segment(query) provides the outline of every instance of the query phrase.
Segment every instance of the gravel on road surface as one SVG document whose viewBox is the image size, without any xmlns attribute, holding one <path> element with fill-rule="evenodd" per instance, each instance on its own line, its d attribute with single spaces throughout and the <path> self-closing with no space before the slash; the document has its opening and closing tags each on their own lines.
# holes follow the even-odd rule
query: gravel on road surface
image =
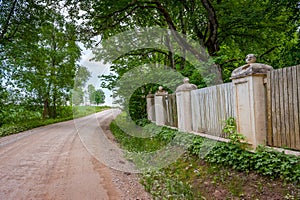
<svg viewBox="0 0 300 200">
<path fill-rule="evenodd" d="M 138 181 L 137 174 L 129 172 L 134 170 L 134 166 L 123 158 L 123 153 L 113 141 L 113 137 L 109 130 L 109 124 L 113 118 L 117 116 L 119 110 L 115 109 L 111 109 L 89 116 L 73 120 L 37 128 L 17 134 L 0 138 L 0 199 L 7 200 L 22 200 L 37 199 L 46 200 L 50 199 L 57 200 L 121 200 L 134 200 L 151 199 L 150 195 L 144 191 L 143 187 Z"/>
</svg>

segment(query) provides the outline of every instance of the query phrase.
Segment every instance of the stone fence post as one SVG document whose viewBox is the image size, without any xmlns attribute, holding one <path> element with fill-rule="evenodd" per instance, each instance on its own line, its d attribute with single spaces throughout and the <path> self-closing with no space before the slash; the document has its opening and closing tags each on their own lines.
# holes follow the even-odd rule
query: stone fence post
<svg viewBox="0 0 300 200">
<path fill-rule="evenodd" d="M 156 92 L 155 95 L 154 99 L 155 103 L 155 117 L 156 125 L 162 126 L 166 124 L 166 119 L 167 119 L 165 106 L 164 105 L 164 96 L 168 93 L 164 91 L 162 86 L 159 86 L 159 91 Z"/>
<path fill-rule="evenodd" d="M 147 112 L 148 120 L 152 121 L 150 122 L 154 122 L 156 121 L 155 118 L 155 105 L 154 94 L 149 93 L 146 97 L 147 101 Z"/>
<path fill-rule="evenodd" d="M 177 109 L 178 117 L 178 128 L 179 130 L 187 132 L 192 131 L 192 119 L 191 100 L 191 90 L 193 90 L 197 89 L 197 86 L 189 83 L 189 79 L 188 78 L 184 78 L 183 82 L 185 82 L 183 84 L 177 87 L 176 92 Z"/>
<path fill-rule="evenodd" d="M 273 69 L 271 66 L 259 63 L 255 63 L 256 59 L 253 54 L 249 54 L 246 58 L 247 64 L 236 69 L 232 73 L 231 78 L 233 82 L 236 101 L 236 113 L 237 131 L 245 136 L 246 136 L 246 141 L 251 144 L 254 149 L 259 145 L 266 145 L 267 135 L 267 97 L 265 81 L 267 72 Z"/>
</svg>

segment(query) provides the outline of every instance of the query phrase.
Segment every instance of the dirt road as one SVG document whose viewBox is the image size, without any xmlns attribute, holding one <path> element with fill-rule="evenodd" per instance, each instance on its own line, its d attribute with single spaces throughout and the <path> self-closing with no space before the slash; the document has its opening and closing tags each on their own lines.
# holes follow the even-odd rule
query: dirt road
<svg viewBox="0 0 300 200">
<path fill-rule="evenodd" d="M 116 146 L 114 144 L 114 154 L 110 155 L 106 154 L 107 146 L 100 144 L 101 138 L 112 139 L 108 127 L 109 122 L 118 114 L 119 110 L 108 110 L 103 112 L 79 119 L 60 123 L 38 128 L 18 134 L 0 138 L 0 199 L 7 200 L 51 199 L 56 200 L 63 199 L 78 200 L 137 199 L 150 199 L 149 195 L 144 191 L 142 186 L 138 182 L 136 174 L 120 170 L 116 170 L 112 169 L 115 161 L 125 165 L 130 165 L 123 160 L 122 151 L 115 150 Z M 109 165 L 100 159 L 110 160 L 104 156 L 113 157 L 112 166 L 106 166 Z"/>
</svg>

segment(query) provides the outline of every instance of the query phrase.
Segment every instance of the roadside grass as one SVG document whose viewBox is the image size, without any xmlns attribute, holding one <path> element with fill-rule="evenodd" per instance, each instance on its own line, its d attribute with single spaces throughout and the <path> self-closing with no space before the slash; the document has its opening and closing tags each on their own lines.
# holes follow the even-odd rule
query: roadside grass
<svg viewBox="0 0 300 200">
<path fill-rule="evenodd" d="M 107 106 L 75 106 L 71 107 L 71 106 L 66 107 L 62 108 L 65 110 L 63 114 L 54 119 L 43 119 L 40 117 L 27 120 L 23 119 L 25 120 L 9 123 L 3 124 L 0 128 L 0 137 L 6 136 L 28 130 L 38 127 L 56 123 L 71 120 L 77 118 L 83 117 L 97 112 L 101 112 L 102 111 L 111 108 Z"/>
<path fill-rule="evenodd" d="M 219 143 L 204 157 L 199 155 L 205 139 L 198 136 L 194 136 L 193 141 L 187 152 L 184 154 L 172 164 L 158 170 L 150 170 L 141 174 L 140 179 L 146 190 L 152 195 L 154 199 L 245 199 L 300 199 L 300 189 L 299 185 L 300 181 L 300 158 L 266 150 L 262 147 L 257 153 L 252 153 L 244 150 L 240 144 L 228 143 Z M 120 123 L 118 120 L 123 120 L 127 117 L 123 117 L 123 119 L 118 118 L 111 123 L 110 127 L 116 139 L 121 145 L 121 147 L 129 151 L 140 152 L 155 151 L 161 148 L 172 140 L 176 135 L 181 133 L 175 130 L 164 127 L 158 129 L 158 133 L 153 134 L 150 138 L 139 138 L 134 136 L 135 133 L 131 133 L 128 131 L 135 131 L 139 129 L 124 130 L 119 127 Z M 153 124 L 149 126 L 153 130 L 159 128 Z M 135 164 L 140 165 L 134 159 L 130 158 Z"/>
</svg>

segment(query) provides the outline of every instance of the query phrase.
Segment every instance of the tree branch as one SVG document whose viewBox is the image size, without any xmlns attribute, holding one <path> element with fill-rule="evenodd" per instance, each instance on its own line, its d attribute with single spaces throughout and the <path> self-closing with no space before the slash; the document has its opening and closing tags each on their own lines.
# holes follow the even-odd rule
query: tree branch
<svg viewBox="0 0 300 200">
<path fill-rule="evenodd" d="M 264 53 L 259 56 L 259 60 L 260 59 L 264 56 L 270 53 L 276 49 L 277 48 L 281 46 L 278 45 L 276 46 L 275 46 L 271 48 Z"/>
<path fill-rule="evenodd" d="M 119 10 L 117 10 L 113 12 L 103 16 L 96 15 L 95 17 L 97 17 L 101 19 L 109 18 L 115 16 L 113 15 L 119 14 L 125 11 L 131 7 L 135 6 L 138 1 L 136 0 L 132 0 L 134 1 L 123 8 Z"/>
<path fill-rule="evenodd" d="M 0 42 L 1 44 L 4 39 L 4 37 L 8 30 L 12 16 L 16 6 L 17 0 L 14 0 L 14 1 L 11 8 L 7 18 L 4 25 L 0 35 Z"/>
<path fill-rule="evenodd" d="M 216 12 L 210 1 L 211 0 L 201 0 L 202 3 L 208 14 L 208 21 L 209 19 L 208 28 L 208 37 L 206 41 L 205 42 L 205 46 L 209 48 L 208 49 L 211 56 L 212 55 L 217 51 L 219 50 L 218 39 L 218 23 L 217 19 Z"/>
<path fill-rule="evenodd" d="M 137 52 L 129 52 L 125 54 L 123 54 L 115 59 L 116 60 L 118 60 L 124 57 L 129 56 L 138 56 L 145 55 L 151 53 L 155 53 L 155 52 L 164 54 L 164 55 L 168 56 L 168 53 L 162 50 L 154 48 L 150 48 L 152 49 L 147 49 L 147 52 L 143 51 L 143 53 Z M 144 48 L 143 50 L 145 50 Z"/>
</svg>

